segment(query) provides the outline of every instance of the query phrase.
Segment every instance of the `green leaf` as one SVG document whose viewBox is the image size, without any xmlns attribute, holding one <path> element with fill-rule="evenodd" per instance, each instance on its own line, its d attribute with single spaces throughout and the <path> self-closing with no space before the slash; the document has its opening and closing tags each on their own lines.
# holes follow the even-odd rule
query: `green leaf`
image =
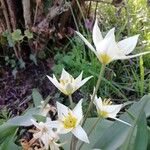
<svg viewBox="0 0 150 150">
<path fill-rule="evenodd" d="M 148 137 L 147 127 L 146 116 L 144 112 L 142 112 L 144 111 L 140 112 L 139 118 L 137 118 L 136 122 L 134 127 L 132 128 L 131 129 L 125 141 L 119 149 L 124 150 L 128 149 L 129 150 L 140 150 L 142 146 L 142 150 L 146 150 L 147 149 Z"/>
<path fill-rule="evenodd" d="M 133 127 L 130 127 L 122 123 L 116 121 L 113 125 L 108 128 L 106 132 L 102 135 L 100 137 L 94 146 L 94 148 L 99 148 L 107 150 L 118 149 L 122 146 L 127 139 L 130 133 L 133 133 L 132 136 L 134 133 L 134 129 L 136 126 L 137 121 L 138 123 L 138 119 L 140 116 L 142 111 L 144 111 L 147 117 L 150 113 L 150 109 L 147 108 L 150 108 L 150 96 L 144 96 L 139 102 L 135 102 L 128 110 L 134 117 L 135 115 L 136 121 L 131 118 L 126 112 L 122 115 L 121 115 L 120 119 L 129 123 L 132 124 Z"/>
<path fill-rule="evenodd" d="M 25 30 L 24 35 L 25 33 L 25 35 L 28 39 L 32 39 L 33 37 L 33 33 L 28 30 Z"/>
<path fill-rule="evenodd" d="M 6 37 L 9 45 L 9 47 L 13 47 L 15 43 L 14 42 L 12 38 L 12 36 L 8 31 L 7 29 L 4 33 L 3 31 L 3 36 Z"/>
<path fill-rule="evenodd" d="M 142 112 L 139 117 L 137 123 L 137 131 L 136 138 L 134 144 L 133 150 L 141 150 L 141 146 L 142 148 L 142 150 L 147 150 L 148 139 L 147 124 L 146 116 L 144 112 Z"/>
<path fill-rule="evenodd" d="M 40 115 L 40 109 L 38 108 L 32 108 L 28 110 L 25 114 L 21 116 L 17 116 L 8 120 L 6 123 L 7 124 L 11 126 L 28 126 L 32 125 L 31 119 L 34 119 L 34 117 L 32 116 L 36 115 Z"/>
<path fill-rule="evenodd" d="M 34 118 L 39 122 L 45 122 L 46 121 L 46 117 L 41 115 L 33 115 Z"/>
<path fill-rule="evenodd" d="M 22 34 L 20 29 L 16 29 L 18 30 L 14 30 L 14 32 L 12 32 L 12 39 L 14 42 L 18 42 L 22 40 L 23 40 L 24 36 Z"/>
<path fill-rule="evenodd" d="M 5 142 L 6 137 L 9 136 L 14 135 L 14 134 L 16 131 L 17 127 L 13 126 L 13 127 L 9 125 L 6 123 L 0 126 L 0 145 L 4 140 Z"/>
<path fill-rule="evenodd" d="M 35 107 L 37 107 L 41 105 L 41 101 L 43 101 L 43 100 L 42 96 L 37 89 L 33 89 L 32 91 L 32 95 Z"/>
<path fill-rule="evenodd" d="M 150 128 L 149 126 L 147 130 L 148 132 L 148 147 L 150 150 Z"/>
</svg>

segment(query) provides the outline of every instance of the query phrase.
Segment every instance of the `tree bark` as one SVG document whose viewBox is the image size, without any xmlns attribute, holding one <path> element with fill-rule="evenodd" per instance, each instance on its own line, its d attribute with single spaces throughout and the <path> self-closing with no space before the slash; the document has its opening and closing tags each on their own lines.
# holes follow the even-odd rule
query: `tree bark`
<svg viewBox="0 0 150 150">
<path fill-rule="evenodd" d="M 22 0 L 23 10 L 23 12 L 25 24 L 26 29 L 30 28 L 32 26 L 31 15 L 31 11 L 30 0 Z"/>
</svg>

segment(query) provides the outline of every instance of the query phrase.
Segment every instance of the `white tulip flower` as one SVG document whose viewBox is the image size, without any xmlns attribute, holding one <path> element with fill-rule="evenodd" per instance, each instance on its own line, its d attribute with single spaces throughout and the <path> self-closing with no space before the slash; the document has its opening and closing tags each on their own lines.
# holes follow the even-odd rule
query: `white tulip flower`
<svg viewBox="0 0 150 150">
<path fill-rule="evenodd" d="M 31 120 L 33 124 L 37 129 L 37 132 L 34 133 L 33 136 L 35 139 L 38 139 L 42 141 L 46 150 L 50 149 L 49 148 L 49 146 L 51 150 L 59 150 L 59 146 L 60 148 L 61 144 L 56 143 L 59 139 L 58 134 L 57 136 L 57 132 L 54 132 L 53 128 L 55 128 L 59 125 L 57 125 L 57 121 L 51 121 L 50 117 L 49 119 L 48 117 L 45 123 L 43 122 L 39 122 L 38 124 L 35 120 Z"/>
<path fill-rule="evenodd" d="M 134 55 L 127 55 L 129 54 L 133 51 L 136 46 L 139 35 L 136 35 L 125 39 L 120 41 L 121 42 L 116 42 L 115 40 L 115 36 L 114 34 L 115 28 L 112 28 L 106 35 L 104 39 L 103 37 L 100 30 L 98 26 L 98 22 L 96 18 L 96 20 L 93 29 L 93 35 L 92 35 L 94 46 L 95 44 L 95 48 L 87 41 L 81 33 L 77 32 L 76 32 L 77 34 L 85 43 L 95 54 L 99 60 L 102 64 L 106 65 L 112 61 L 115 60 L 119 60 L 128 59 L 142 55 L 150 53 L 150 52 L 145 52 Z"/>
<path fill-rule="evenodd" d="M 58 120 L 60 125 L 60 129 L 58 129 L 59 134 L 65 134 L 69 132 L 72 132 L 76 137 L 82 141 L 87 142 L 85 143 L 89 143 L 89 140 L 86 133 L 83 128 L 82 128 L 80 124 L 83 118 L 82 105 L 82 100 L 80 100 L 73 110 L 70 110 L 69 108 L 62 104 L 58 102 L 57 103 L 58 116 Z"/>
<path fill-rule="evenodd" d="M 112 105 L 112 102 L 109 98 L 108 100 L 104 99 L 103 102 L 100 96 L 99 99 L 96 94 L 94 101 L 94 103 L 96 107 L 98 113 L 100 117 L 105 118 L 111 118 L 119 121 L 130 126 L 131 126 L 130 124 L 117 118 L 116 117 L 117 114 L 121 109 L 123 105 L 121 104 L 116 105 Z"/>
<path fill-rule="evenodd" d="M 70 95 L 72 94 L 83 85 L 89 80 L 92 76 L 86 78 L 82 80 L 82 76 L 83 72 L 81 72 L 81 73 L 75 80 L 66 70 L 65 72 L 65 68 L 64 70 L 63 68 L 61 76 L 59 80 L 59 83 L 55 76 L 54 74 L 53 77 L 53 78 L 47 75 L 47 76 L 52 83 L 63 93 L 66 95 Z"/>
</svg>

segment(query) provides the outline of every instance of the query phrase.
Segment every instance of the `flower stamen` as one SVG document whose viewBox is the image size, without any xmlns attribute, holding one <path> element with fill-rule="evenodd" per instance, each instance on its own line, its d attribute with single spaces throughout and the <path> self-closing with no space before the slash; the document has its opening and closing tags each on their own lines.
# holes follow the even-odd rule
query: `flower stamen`
<svg viewBox="0 0 150 150">
<path fill-rule="evenodd" d="M 76 127 L 77 119 L 78 118 L 74 117 L 69 111 L 68 116 L 64 117 L 63 124 L 64 124 L 64 128 L 68 129 L 71 128 L 75 128 Z"/>
<path fill-rule="evenodd" d="M 106 106 L 107 105 L 111 105 L 112 103 L 111 99 L 104 99 L 102 103 L 104 103 L 102 104 Z"/>
</svg>

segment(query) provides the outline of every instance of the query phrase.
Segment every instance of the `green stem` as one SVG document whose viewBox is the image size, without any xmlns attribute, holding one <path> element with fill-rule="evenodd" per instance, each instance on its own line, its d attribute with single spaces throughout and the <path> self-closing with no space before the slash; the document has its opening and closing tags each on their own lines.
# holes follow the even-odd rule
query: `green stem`
<svg viewBox="0 0 150 150">
<path fill-rule="evenodd" d="M 70 107 L 71 108 L 73 108 L 74 105 L 73 100 L 71 95 L 69 95 Z"/>
<path fill-rule="evenodd" d="M 76 150 L 76 144 L 78 140 L 73 134 L 72 137 L 70 146 L 70 150 Z"/>
<path fill-rule="evenodd" d="M 102 78 L 103 77 L 106 65 L 104 64 L 102 64 L 99 76 L 97 82 L 96 87 L 90 102 L 89 106 L 87 110 L 82 124 L 83 127 L 85 123 L 87 118 L 88 118 L 88 115 L 91 110 L 92 109 L 94 100 L 96 95 L 101 82 Z M 77 139 L 75 143 L 74 141 L 73 150 L 77 149 L 76 148 L 76 146 L 78 141 Z"/>
<path fill-rule="evenodd" d="M 83 127 L 85 123 L 89 113 L 90 113 L 91 109 L 92 109 L 94 100 L 100 85 L 102 78 L 104 74 L 105 68 L 106 66 L 103 64 L 102 64 L 100 72 L 96 86 L 95 90 L 91 99 L 91 101 L 87 110 L 82 124 Z"/>
<path fill-rule="evenodd" d="M 102 121 L 102 118 L 98 117 L 98 118 L 93 125 L 89 131 L 87 135 L 88 135 L 89 138 L 90 135 L 97 125 L 99 121 Z M 84 142 L 82 142 L 78 149 L 79 150 L 81 149 L 84 144 Z"/>
</svg>

